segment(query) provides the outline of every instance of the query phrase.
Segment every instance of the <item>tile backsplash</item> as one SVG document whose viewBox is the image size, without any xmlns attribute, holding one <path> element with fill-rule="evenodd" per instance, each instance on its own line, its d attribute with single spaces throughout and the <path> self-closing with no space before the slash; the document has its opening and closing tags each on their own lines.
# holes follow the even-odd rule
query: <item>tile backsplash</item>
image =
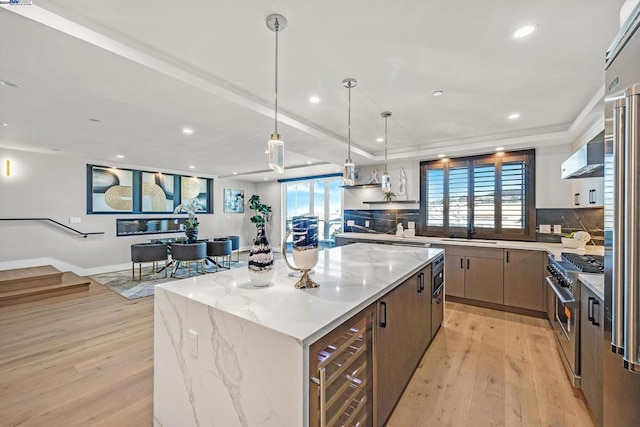
<svg viewBox="0 0 640 427">
<path fill-rule="evenodd" d="M 604 208 L 583 208 L 577 209 L 559 208 L 557 209 L 536 209 L 536 229 L 540 230 L 540 225 L 551 225 L 551 234 L 537 232 L 536 241 L 560 243 L 561 237 L 575 231 L 587 231 L 592 237 L 591 244 L 604 245 Z M 415 222 L 416 231 L 419 227 L 420 209 L 358 210 L 344 210 L 344 218 L 343 231 L 348 232 L 365 232 L 395 234 L 397 224 L 403 224 L 404 229 L 408 229 L 408 222 Z M 561 225 L 561 234 L 553 234 L 554 225 Z M 353 221 L 354 225 L 348 226 L 349 221 Z"/>
<path fill-rule="evenodd" d="M 591 235 L 592 239 L 591 243 L 600 246 L 604 245 L 604 208 L 586 208 L 572 209 L 568 208 L 556 209 L 536 209 L 536 217 L 537 241 L 544 242 L 561 242 L 561 237 L 575 231 L 586 231 Z M 561 234 L 545 234 L 539 233 L 540 225 L 550 225 L 552 233 L 555 224 L 561 226 Z"/>
<path fill-rule="evenodd" d="M 418 229 L 419 213 L 419 209 L 392 209 L 388 210 L 344 210 L 344 219 L 343 230 L 346 232 L 367 232 L 395 234 L 397 228 L 397 224 L 402 223 L 404 229 L 408 229 L 408 222 L 414 222 L 416 230 Z M 348 226 L 349 220 L 354 222 L 353 226 Z"/>
</svg>

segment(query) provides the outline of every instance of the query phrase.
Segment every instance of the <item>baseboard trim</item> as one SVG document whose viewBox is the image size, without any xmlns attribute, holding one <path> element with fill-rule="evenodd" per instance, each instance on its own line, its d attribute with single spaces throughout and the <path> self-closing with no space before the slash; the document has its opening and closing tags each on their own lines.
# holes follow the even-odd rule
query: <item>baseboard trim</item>
<svg viewBox="0 0 640 427">
<path fill-rule="evenodd" d="M 70 271 L 79 276 L 87 276 L 109 272 L 125 270 L 131 268 L 131 264 L 129 263 L 95 267 L 89 268 L 83 268 L 51 258 L 35 258 L 37 259 L 17 260 L 0 262 L 0 270 L 7 270 L 40 266 L 45 265 L 50 265 L 63 272 Z"/>
<path fill-rule="evenodd" d="M 486 308 L 502 311 L 509 312 L 540 318 L 547 319 L 547 316 L 545 312 L 541 312 L 534 310 L 527 309 L 499 304 L 487 302 L 468 299 L 449 295 L 450 296 L 446 296 L 446 300 L 454 302 Z"/>
</svg>

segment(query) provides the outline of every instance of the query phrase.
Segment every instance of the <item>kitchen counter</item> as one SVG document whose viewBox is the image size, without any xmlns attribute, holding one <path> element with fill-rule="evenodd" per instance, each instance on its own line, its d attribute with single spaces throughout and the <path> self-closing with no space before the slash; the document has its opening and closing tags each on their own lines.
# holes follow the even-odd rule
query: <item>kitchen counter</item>
<svg viewBox="0 0 640 427">
<path fill-rule="evenodd" d="M 554 255 L 555 259 L 560 259 L 560 253 L 567 252 L 580 254 L 599 255 L 604 255 L 604 246 L 599 246 L 587 245 L 584 250 L 580 250 L 568 248 L 559 243 L 554 243 L 523 241 L 490 240 L 476 239 L 447 238 L 435 237 L 416 236 L 412 238 L 406 238 L 383 234 L 369 233 L 343 233 L 335 235 L 338 237 L 357 240 L 380 240 L 387 239 L 401 242 L 404 241 L 410 242 L 414 241 L 427 244 L 435 245 L 455 245 L 496 248 L 513 249 L 534 250 L 545 251 Z"/>
<path fill-rule="evenodd" d="M 588 288 L 599 298 L 604 302 L 604 275 L 600 274 L 579 274 L 579 280 Z"/>
<path fill-rule="evenodd" d="M 288 276 L 289 271 L 282 260 L 276 261 L 275 275 L 271 286 L 260 288 L 251 286 L 246 268 L 205 275 L 158 285 L 155 289 L 154 334 L 154 417 L 157 425 L 308 425 L 309 345 L 390 291 L 424 267 L 442 253 L 441 249 L 390 246 L 358 243 L 319 252 L 320 258 L 312 278 L 321 286 L 314 289 L 299 290 L 294 288 L 297 278 Z"/>
<path fill-rule="evenodd" d="M 340 233 L 335 235 L 336 238 L 342 238 L 352 240 L 358 240 L 364 242 L 370 242 L 374 241 L 414 245 L 423 245 L 427 246 L 432 242 L 432 238 L 425 237 L 421 236 L 407 237 L 398 236 L 390 234 L 374 233 Z"/>
</svg>

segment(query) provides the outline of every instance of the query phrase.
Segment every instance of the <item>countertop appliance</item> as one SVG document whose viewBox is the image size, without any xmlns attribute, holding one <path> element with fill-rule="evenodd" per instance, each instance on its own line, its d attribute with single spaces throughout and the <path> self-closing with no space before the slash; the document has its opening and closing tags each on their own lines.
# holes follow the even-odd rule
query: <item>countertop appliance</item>
<svg viewBox="0 0 640 427">
<path fill-rule="evenodd" d="M 547 268 L 550 274 L 546 278 L 549 289 L 554 295 L 554 308 L 552 324 L 559 352 L 566 372 L 574 387 L 580 387 L 580 306 L 581 290 L 578 278 L 579 274 L 583 273 L 602 274 L 604 270 L 603 257 L 594 255 L 585 255 L 562 252 L 560 261 L 549 255 Z"/>
<path fill-rule="evenodd" d="M 635 8 L 608 50 L 605 71 L 605 293 L 603 368 L 604 426 L 637 426 L 640 419 L 640 286 L 640 122 L 640 3 Z"/>
<path fill-rule="evenodd" d="M 431 326 L 431 339 L 433 339 L 438 331 L 444 319 L 444 255 L 432 260 L 431 291 L 432 289 Z"/>
</svg>

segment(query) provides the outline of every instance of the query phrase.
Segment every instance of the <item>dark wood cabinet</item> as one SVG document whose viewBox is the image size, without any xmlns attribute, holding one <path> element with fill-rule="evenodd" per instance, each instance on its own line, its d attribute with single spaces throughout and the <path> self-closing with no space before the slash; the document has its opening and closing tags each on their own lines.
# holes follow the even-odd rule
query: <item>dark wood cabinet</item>
<svg viewBox="0 0 640 427">
<path fill-rule="evenodd" d="M 504 249 L 504 304 L 508 306 L 523 308 L 542 312 L 546 311 L 543 299 L 544 281 L 544 254 L 539 251 Z"/>
<path fill-rule="evenodd" d="M 582 284 L 581 309 L 581 343 L 580 347 L 581 367 L 581 389 L 593 416 L 597 426 L 603 426 L 603 323 L 604 303 L 586 286 Z"/>
<path fill-rule="evenodd" d="M 377 420 L 376 425 L 382 426 L 387 420 L 414 372 L 431 340 L 431 265 L 410 278 L 379 300 L 377 310 L 376 345 L 376 388 L 375 397 L 377 405 Z"/>
</svg>

